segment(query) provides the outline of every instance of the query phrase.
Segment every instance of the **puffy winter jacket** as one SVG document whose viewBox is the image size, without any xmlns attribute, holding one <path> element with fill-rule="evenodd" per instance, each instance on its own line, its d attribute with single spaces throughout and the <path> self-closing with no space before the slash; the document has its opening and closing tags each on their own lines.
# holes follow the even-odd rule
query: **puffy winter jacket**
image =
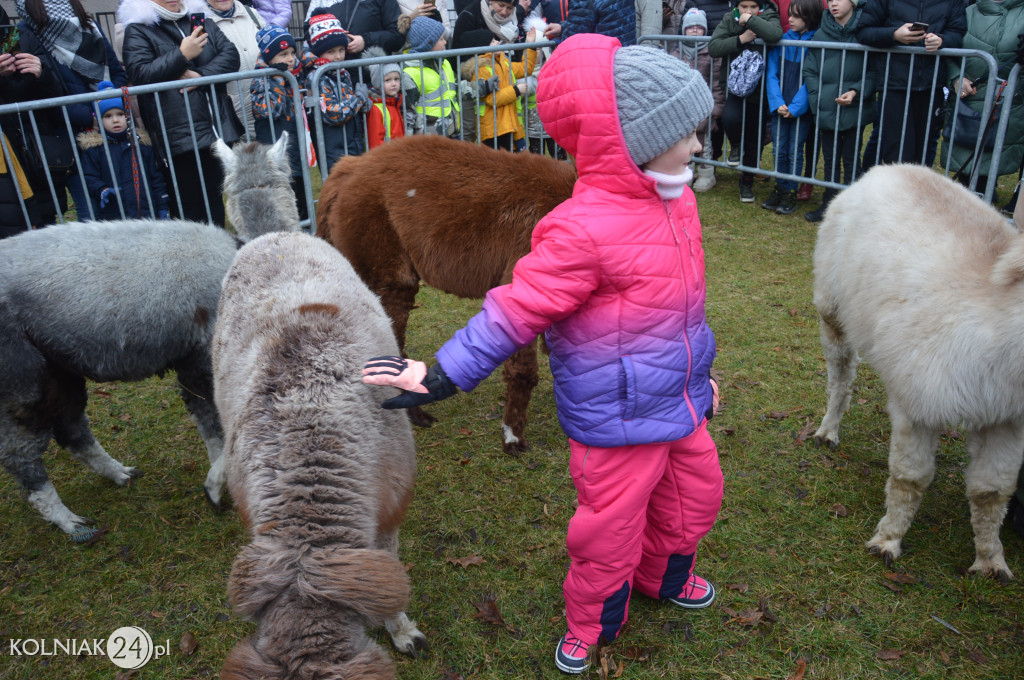
<svg viewBox="0 0 1024 680">
<path fill-rule="evenodd" d="M 766 65 L 766 88 L 770 111 L 774 113 L 785 104 L 790 112 L 795 118 L 808 112 L 807 90 L 803 82 L 802 63 L 808 48 L 792 46 L 776 46 L 769 50 Z M 807 31 L 800 33 L 790 30 L 783 34 L 783 39 L 808 41 L 814 39 L 816 31 Z"/>
<path fill-rule="evenodd" d="M 859 122 L 863 126 L 875 121 L 877 111 L 874 96 L 876 89 L 876 76 L 874 68 L 864 66 L 868 53 L 861 51 L 844 51 L 829 49 L 809 48 L 804 58 L 803 73 L 808 95 L 808 108 L 816 117 L 819 128 L 827 130 L 846 130 L 854 128 Z M 864 5 L 857 5 L 845 26 L 840 26 L 830 12 L 824 12 L 821 25 L 815 35 L 815 41 L 828 42 L 857 43 L 856 32 Z M 851 106 L 841 106 L 835 103 L 836 98 L 850 90 L 855 90 L 858 94 Z"/>
<path fill-rule="evenodd" d="M 104 189 L 113 187 L 120 194 L 126 218 L 147 217 L 155 216 L 150 210 L 150 196 L 155 213 L 169 209 L 169 198 L 163 177 L 158 169 L 148 133 L 140 129 L 136 145 L 130 144 L 127 131 L 119 136 L 108 135 L 105 146 L 103 136 L 98 132 L 92 131 L 79 134 L 77 138 L 83 172 L 89 194 L 96 202 L 97 220 L 112 220 L 121 219 L 121 214 L 116 198 L 110 200 L 105 207 L 99 208 L 99 200 Z M 139 201 L 136 197 L 132 155 L 134 150 L 138 152 L 136 156 L 139 175 Z M 107 160 L 107 148 L 110 154 L 110 164 Z"/>
<path fill-rule="evenodd" d="M 150 0 L 122 0 L 117 12 L 117 19 L 125 25 L 122 52 L 129 81 L 136 85 L 176 81 L 189 69 L 206 76 L 238 72 L 240 61 L 237 50 L 213 21 L 205 22 L 209 41 L 195 60 L 187 60 L 178 48 L 184 36 L 190 34 L 188 14 L 176 22 L 162 20 Z M 192 133 L 196 136 L 195 148 L 206 149 L 215 142 L 213 106 L 208 85 L 188 92 L 186 109 L 185 99 L 177 89 L 166 90 L 154 95 L 139 96 L 139 105 L 146 127 L 154 137 L 157 148 L 163 151 L 165 138 L 169 141 L 172 155 L 193 151 Z M 225 142 L 231 144 L 239 138 L 234 111 L 223 84 L 215 88 L 219 118 L 217 128 Z M 205 12 L 206 4 L 201 0 L 187 0 L 188 12 Z M 162 120 L 158 114 L 156 96 L 160 101 Z"/>
<path fill-rule="evenodd" d="M 569 4 L 568 17 L 562 25 L 562 39 L 576 34 L 595 33 L 616 38 L 624 45 L 636 44 L 636 9 L 635 0 L 570 0 Z"/>
<path fill-rule="evenodd" d="M 549 134 L 576 159 L 578 178 L 572 196 L 540 221 L 532 235 L 532 250 L 515 265 L 512 283 L 490 290 L 480 312 L 438 351 L 437 358 L 450 379 L 463 390 L 472 389 L 507 357 L 545 330 L 560 422 L 568 436 L 587 445 L 606 447 L 676 440 L 691 433 L 701 424 L 713 398 L 708 376 L 715 353 L 714 337 L 705 319 L 704 257 L 695 197 L 688 188 L 680 199 L 662 200 L 653 181 L 633 163 L 623 141 L 614 94 L 613 59 L 620 41 L 605 36 L 589 34 L 569 37 L 542 69 L 537 97 L 539 113 Z"/>
<path fill-rule="evenodd" d="M 776 43 L 781 39 L 783 33 L 778 12 L 772 1 L 767 1 L 759 15 L 750 18 L 745 26 L 740 26 L 733 10 L 726 13 L 715 29 L 708 44 L 708 52 L 712 57 L 722 58 L 721 81 L 727 82 L 732 61 L 745 50 L 753 50 L 765 54 L 765 48 L 752 42 L 744 44 L 738 39 L 747 29 L 752 30 L 760 40 L 769 45 Z"/>
<path fill-rule="evenodd" d="M 1004 0 L 998 3 L 991 0 L 979 0 L 967 10 L 967 31 L 963 43 L 963 48 L 983 50 L 993 55 L 997 63 L 1002 66 L 999 77 L 1006 78 L 1012 66 L 1008 62 L 1016 56 L 1018 35 L 1024 32 L 1024 0 Z M 1024 83 L 1019 82 L 1012 104 L 998 171 L 1000 175 L 1016 172 L 1024 155 Z M 969 58 L 966 62 L 963 75 L 976 83 L 977 92 L 960 101 L 960 105 L 982 111 L 988 87 L 988 67 L 981 59 Z M 974 152 L 974 139 L 966 146 L 968 140 L 958 140 L 954 145 L 943 145 L 947 151 L 953 151 L 949 166 L 958 170 Z M 960 75 L 961 59 L 950 59 L 949 64 L 949 84 L 954 94 Z M 991 162 L 991 153 L 983 150 L 980 158 L 981 166 L 987 172 Z M 969 173 L 974 164 L 969 163 L 963 172 Z M 948 115 L 952 115 L 952 103 Z"/>
<path fill-rule="evenodd" d="M 857 39 L 865 45 L 888 48 L 902 45 L 893 38 L 894 31 L 905 23 L 918 21 L 929 24 L 928 32 L 941 36 L 943 48 L 961 48 L 966 29 L 965 3 L 961 0 L 872 0 L 866 2 L 857 31 Z M 888 59 L 878 58 L 873 60 L 879 74 L 884 74 L 888 89 L 930 90 L 935 82 L 935 62 L 933 58 L 916 55 L 912 62 L 910 54 L 897 54 Z M 943 68 L 937 70 L 942 74 Z"/>
</svg>

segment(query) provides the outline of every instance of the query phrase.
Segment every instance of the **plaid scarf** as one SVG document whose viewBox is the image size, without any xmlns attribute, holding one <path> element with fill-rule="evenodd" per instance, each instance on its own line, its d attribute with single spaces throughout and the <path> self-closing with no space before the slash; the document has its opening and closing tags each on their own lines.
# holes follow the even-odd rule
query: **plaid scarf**
<svg viewBox="0 0 1024 680">
<path fill-rule="evenodd" d="M 65 0 L 43 0 L 49 20 L 44 27 L 36 26 L 26 9 L 25 0 L 14 0 L 19 15 L 25 23 L 39 38 L 50 54 L 73 71 L 84 78 L 94 91 L 96 83 L 109 79 L 109 68 L 107 64 L 107 55 L 104 37 L 95 24 L 89 27 L 82 27 L 70 4 Z"/>
</svg>

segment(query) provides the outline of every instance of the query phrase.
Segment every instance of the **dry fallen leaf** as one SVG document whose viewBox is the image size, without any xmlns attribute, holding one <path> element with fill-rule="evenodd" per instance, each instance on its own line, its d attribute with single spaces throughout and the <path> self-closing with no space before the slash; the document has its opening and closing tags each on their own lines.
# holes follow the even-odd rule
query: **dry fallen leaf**
<svg viewBox="0 0 1024 680">
<path fill-rule="evenodd" d="M 797 666 L 796 671 L 786 680 L 803 680 L 805 674 L 807 662 L 803 659 L 797 659 Z"/>
<path fill-rule="evenodd" d="M 485 560 L 483 557 L 477 554 L 470 555 L 460 558 L 447 558 L 445 562 L 465 568 L 471 565 L 483 564 Z"/>
<path fill-rule="evenodd" d="M 490 597 L 485 597 L 484 599 L 473 603 L 478 611 L 473 616 L 493 625 L 505 627 L 506 625 L 494 599 Z"/>
<path fill-rule="evenodd" d="M 893 650 L 880 650 L 876 655 L 877 659 L 887 661 L 894 660 L 898 660 L 907 653 L 907 651 L 899 650 Z"/>
<path fill-rule="evenodd" d="M 195 652 L 199 645 L 194 635 L 190 631 L 186 631 L 182 636 L 179 645 L 180 651 L 186 656 L 190 656 Z"/>
<path fill-rule="evenodd" d="M 134 670 L 130 670 L 126 671 L 119 671 L 114 675 L 114 680 L 134 680 L 137 676 L 138 671 Z"/>
<path fill-rule="evenodd" d="M 459 430 L 460 434 L 467 436 L 471 436 L 474 432 L 471 430 L 466 428 L 460 427 Z"/>
<path fill-rule="evenodd" d="M 777 420 L 782 420 L 787 418 L 789 414 L 782 412 L 775 411 L 771 411 L 766 414 L 766 418 Z"/>
<path fill-rule="evenodd" d="M 884 576 L 888 579 L 897 583 L 906 584 L 911 584 L 916 583 L 916 579 L 914 576 L 907 574 L 903 574 L 895 572 L 885 572 Z"/>
<path fill-rule="evenodd" d="M 847 508 L 843 505 L 839 503 L 834 503 L 830 508 L 830 512 L 834 514 L 838 517 L 847 517 L 849 513 Z"/>
<path fill-rule="evenodd" d="M 743 593 L 747 592 L 749 589 L 749 585 L 745 583 L 738 584 L 730 584 L 725 587 L 729 590 L 734 590 Z"/>
<path fill-rule="evenodd" d="M 987 663 L 987 659 L 981 651 L 976 649 L 968 654 L 967 653 L 967 658 L 973 662 L 979 664 L 983 664 Z"/>
</svg>

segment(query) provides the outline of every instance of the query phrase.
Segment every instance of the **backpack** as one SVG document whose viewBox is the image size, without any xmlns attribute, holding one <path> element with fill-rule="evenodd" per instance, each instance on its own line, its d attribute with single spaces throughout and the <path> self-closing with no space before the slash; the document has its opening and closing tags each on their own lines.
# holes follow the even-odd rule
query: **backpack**
<svg viewBox="0 0 1024 680">
<path fill-rule="evenodd" d="M 727 81 L 727 87 L 729 92 L 738 97 L 746 97 L 755 91 L 760 82 L 765 70 L 765 60 L 761 52 L 752 50 L 745 50 L 732 61 Z"/>
</svg>

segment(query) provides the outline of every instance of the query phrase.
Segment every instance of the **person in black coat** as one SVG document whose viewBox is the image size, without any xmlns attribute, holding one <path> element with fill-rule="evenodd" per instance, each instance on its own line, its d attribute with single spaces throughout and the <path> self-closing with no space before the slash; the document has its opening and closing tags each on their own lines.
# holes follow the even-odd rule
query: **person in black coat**
<svg viewBox="0 0 1024 680">
<path fill-rule="evenodd" d="M 240 127 L 223 85 L 189 88 L 186 83 L 193 78 L 238 72 L 240 64 L 239 53 L 213 21 L 207 21 L 204 28 L 190 29 L 189 12 L 203 12 L 206 5 L 202 0 L 188 0 L 188 6 L 177 0 L 123 0 L 117 12 L 117 19 L 125 26 L 122 53 L 129 80 L 136 85 L 181 81 L 182 87 L 139 97 L 141 114 L 159 152 L 169 157 L 170 165 L 167 169 L 167 185 L 170 190 L 172 211 L 177 209 L 176 195 L 181 204 L 180 217 L 224 226 L 225 218 L 222 194 L 223 171 L 220 161 L 213 155 L 212 145 L 219 136 L 228 145 L 238 140 Z"/>
<path fill-rule="evenodd" d="M 349 44 L 346 50 L 346 60 L 359 59 L 367 47 L 378 46 L 388 55 L 400 51 L 405 42 L 405 37 L 398 29 L 398 20 L 401 14 L 401 9 L 396 0 L 343 0 L 333 3 L 329 0 L 313 0 L 308 6 L 305 23 L 308 27 L 310 17 L 324 9 L 335 15 L 348 33 Z M 365 82 L 369 83 L 367 71 Z"/>
<path fill-rule="evenodd" d="M 0 238 L 11 236 L 28 229 L 52 224 L 56 218 L 56 210 L 46 182 L 44 168 L 33 168 L 24 146 L 31 138 L 31 123 L 26 115 L 8 114 L 0 117 L 0 211 Z M 60 96 L 63 92 L 60 77 L 54 68 L 47 68 L 39 56 L 27 51 L 0 54 L 0 104 L 29 101 L 34 99 Z M 41 133 L 51 117 L 44 111 L 37 113 L 35 117 Z M 5 10 L 0 6 L 0 25 L 11 26 L 11 21 Z M 22 129 L 28 134 L 29 140 L 23 136 Z"/>
<path fill-rule="evenodd" d="M 941 64 L 937 69 L 934 59 L 919 55 L 896 54 L 872 60 L 880 82 L 886 83 L 881 99 L 878 128 L 878 157 L 881 162 L 927 163 L 929 130 L 934 138 L 942 128 L 943 94 L 942 83 L 946 70 Z M 941 48 L 960 48 L 967 28 L 964 0 L 871 0 L 865 4 L 857 32 L 857 40 L 863 44 L 876 47 L 919 46 L 932 53 Z M 927 26 L 914 31 L 915 21 Z"/>
</svg>

